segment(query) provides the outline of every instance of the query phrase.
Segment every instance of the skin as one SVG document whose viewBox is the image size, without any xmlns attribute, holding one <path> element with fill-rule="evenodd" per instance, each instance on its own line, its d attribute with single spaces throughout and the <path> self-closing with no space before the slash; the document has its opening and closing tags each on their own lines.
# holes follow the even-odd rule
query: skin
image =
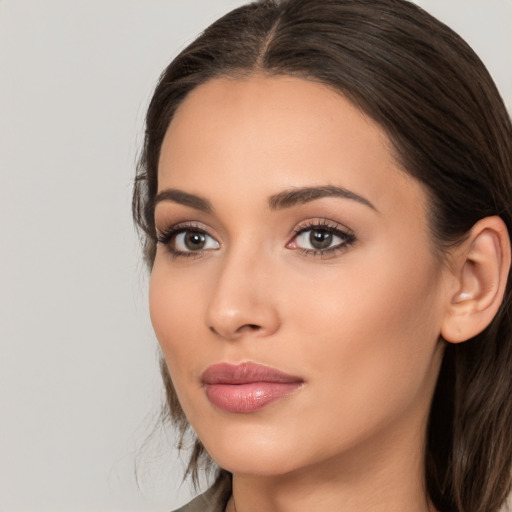
<svg viewBox="0 0 512 512">
<path fill-rule="evenodd" d="M 151 319 L 182 406 L 195 432 L 218 465 L 233 473 L 233 498 L 226 510 L 251 511 L 311 512 L 330 510 L 410 512 L 432 510 L 424 489 L 424 446 L 426 421 L 443 351 L 440 334 L 449 294 L 449 273 L 435 254 L 427 222 L 427 200 L 422 186 L 402 170 L 393 157 L 388 138 L 381 127 L 328 87 L 298 78 L 255 76 L 242 79 L 217 78 L 193 90 L 181 105 L 165 136 L 159 164 L 159 193 L 174 188 L 209 201 L 211 212 L 169 197 L 156 204 L 155 217 L 158 234 L 182 223 L 207 234 L 205 249 L 173 254 L 184 247 L 179 238 L 159 244 L 150 282 Z M 210 365 L 222 362 L 236 364 L 249 360 L 301 377 L 305 383 L 294 393 L 247 415 L 218 410 L 207 398 L 200 376 Z M 333 195 L 275 210 L 269 207 L 269 197 L 284 191 L 317 186 L 344 187 L 370 203 Z M 349 232 L 355 240 L 333 239 L 339 246 L 335 252 L 307 252 L 308 233 L 296 238 L 295 231 L 327 222 Z"/>
</svg>

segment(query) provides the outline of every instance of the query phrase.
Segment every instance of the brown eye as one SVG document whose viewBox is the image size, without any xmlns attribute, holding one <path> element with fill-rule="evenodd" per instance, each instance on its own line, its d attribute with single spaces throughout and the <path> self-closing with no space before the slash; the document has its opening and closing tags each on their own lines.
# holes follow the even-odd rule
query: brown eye
<svg viewBox="0 0 512 512">
<path fill-rule="evenodd" d="M 199 232 L 185 232 L 183 242 L 187 249 L 192 251 L 199 250 L 203 249 L 206 243 L 206 238 L 204 234 Z"/>
<path fill-rule="evenodd" d="M 333 232 L 330 230 L 318 228 L 310 228 L 312 229 L 305 230 L 297 235 L 296 240 L 296 246 L 301 249 L 315 251 L 323 251 L 342 246 L 348 241 L 349 236 L 340 231 Z"/>
<path fill-rule="evenodd" d="M 173 244 L 172 248 L 176 253 L 193 252 L 218 249 L 220 246 L 216 240 L 203 231 L 184 230 L 174 235 Z"/>
<path fill-rule="evenodd" d="M 328 248 L 331 246 L 333 239 L 333 234 L 329 232 L 322 230 L 310 230 L 309 241 L 313 248 L 319 250 Z"/>
<path fill-rule="evenodd" d="M 352 232 L 343 230 L 338 226 L 325 225 L 321 224 L 311 225 L 305 228 L 299 229 L 291 242 L 286 246 L 292 249 L 299 249 L 305 254 L 324 256 L 335 253 L 352 245 L 356 240 L 355 236 Z"/>
</svg>

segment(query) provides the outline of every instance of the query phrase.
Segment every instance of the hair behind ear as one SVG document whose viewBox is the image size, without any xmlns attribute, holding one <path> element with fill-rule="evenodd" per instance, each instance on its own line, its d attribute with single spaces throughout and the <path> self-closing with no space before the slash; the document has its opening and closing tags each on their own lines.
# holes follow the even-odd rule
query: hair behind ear
<svg viewBox="0 0 512 512">
<path fill-rule="evenodd" d="M 511 466 L 512 462 L 512 403 L 511 394 L 512 376 L 511 301 L 512 287 L 509 281 L 505 295 L 505 299 L 491 323 L 483 332 L 463 343 L 447 343 L 445 354 L 432 404 L 427 443 L 430 447 L 427 468 L 430 477 L 427 481 L 428 490 L 436 506 L 444 512 L 460 512 L 468 510 L 472 512 L 486 512 L 499 510 L 499 504 L 504 502 L 512 486 Z M 478 482 L 483 474 L 487 480 L 485 486 L 467 485 L 467 481 Z M 475 508 L 467 509 L 467 503 L 475 503 Z"/>
</svg>

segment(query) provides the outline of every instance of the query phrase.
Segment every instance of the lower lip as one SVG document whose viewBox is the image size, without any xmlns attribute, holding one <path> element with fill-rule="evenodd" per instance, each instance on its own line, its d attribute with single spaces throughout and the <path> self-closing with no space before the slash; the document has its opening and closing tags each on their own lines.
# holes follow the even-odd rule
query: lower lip
<svg viewBox="0 0 512 512">
<path fill-rule="evenodd" d="M 299 388 L 303 384 L 299 382 L 284 383 L 280 382 L 253 382 L 255 383 L 237 384 L 207 384 L 205 389 L 207 397 L 213 405 L 225 411 L 233 413 L 247 413 L 255 411 L 262 408 L 271 403 L 281 399 L 291 394 Z"/>
</svg>

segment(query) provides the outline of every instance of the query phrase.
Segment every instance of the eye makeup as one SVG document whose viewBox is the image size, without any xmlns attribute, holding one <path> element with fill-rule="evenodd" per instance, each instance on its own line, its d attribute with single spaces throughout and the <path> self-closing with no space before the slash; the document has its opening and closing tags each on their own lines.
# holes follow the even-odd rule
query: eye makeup
<svg viewBox="0 0 512 512">
<path fill-rule="evenodd" d="M 293 231 L 293 235 L 290 241 L 284 245 L 288 249 L 297 251 L 305 257 L 314 257 L 329 258 L 334 257 L 351 247 L 356 241 L 354 232 L 340 223 L 324 218 L 310 219 L 299 224 Z M 165 247 L 174 259 L 183 257 L 187 258 L 204 256 L 207 252 L 219 250 L 221 246 L 220 242 L 210 234 L 207 228 L 195 222 L 180 222 L 160 232 L 157 237 L 157 242 Z"/>
<path fill-rule="evenodd" d="M 206 229 L 196 223 L 182 222 L 172 226 L 158 234 L 157 239 L 157 243 L 165 246 L 173 258 L 186 257 L 197 257 L 203 255 L 206 251 L 217 250 L 220 248 L 220 244 L 215 238 L 210 235 Z"/>
<path fill-rule="evenodd" d="M 336 256 L 350 247 L 357 241 L 354 232 L 347 227 L 334 221 L 325 219 L 311 219 L 298 225 L 294 230 L 293 238 L 286 245 L 287 248 L 300 251 L 303 255 L 323 258 Z"/>
</svg>

